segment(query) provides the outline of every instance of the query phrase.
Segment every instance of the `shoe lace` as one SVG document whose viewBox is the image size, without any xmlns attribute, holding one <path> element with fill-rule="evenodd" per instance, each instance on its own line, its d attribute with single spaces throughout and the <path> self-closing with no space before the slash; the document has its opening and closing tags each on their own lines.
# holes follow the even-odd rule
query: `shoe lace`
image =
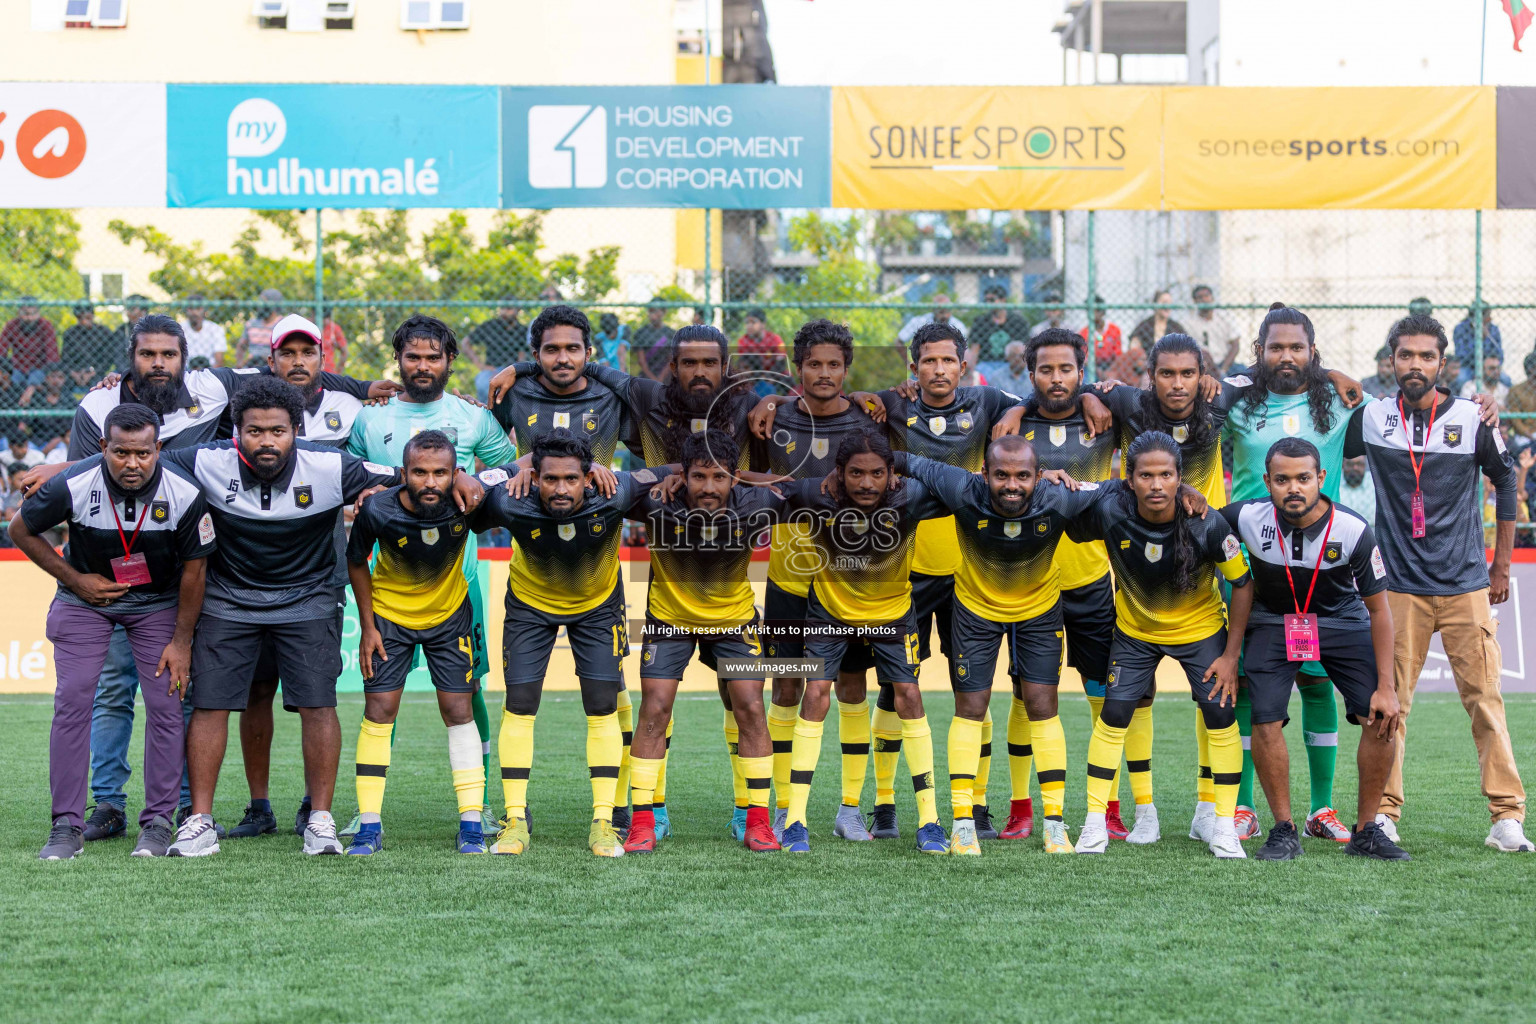
<svg viewBox="0 0 1536 1024">
<path fill-rule="evenodd" d="M 88 824 L 103 824 L 110 820 L 116 810 L 115 806 L 110 804 L 98 804 L 92 806 L 90 814 L 86 820 Z"/>
<path fill-rule="evenodd" d="M 66 818 L 61 817 L 54 821 L 50 829 L 49 844 L 68 841 L 72 837 L 73 828 Z"/>
</svg>

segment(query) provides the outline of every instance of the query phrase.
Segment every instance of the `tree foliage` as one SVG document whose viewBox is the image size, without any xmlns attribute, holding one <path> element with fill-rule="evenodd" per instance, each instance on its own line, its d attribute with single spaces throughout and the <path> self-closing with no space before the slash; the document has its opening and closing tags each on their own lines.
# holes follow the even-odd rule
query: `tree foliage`
<svg viewBox="0 0 1536 1024">
<path fill-rule="evenodd" d="M 0 209 L 0 298 L 15 299 L 28 295 L 50 300 L 73 300 L 84 296 L 84 287 L 74 262 L 80 248 L 78 223 L 70 211 L 49 209 Z M 66 309 L 55 307 L 43 309 L 44 315 L 58 323 Z"/>
</svg>

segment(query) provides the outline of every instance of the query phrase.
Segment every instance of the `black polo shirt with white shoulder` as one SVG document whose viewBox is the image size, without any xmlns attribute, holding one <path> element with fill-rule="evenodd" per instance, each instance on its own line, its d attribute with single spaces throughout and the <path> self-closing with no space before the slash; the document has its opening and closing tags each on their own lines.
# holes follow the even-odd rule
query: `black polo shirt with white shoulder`
<svg viewBox="0 0 1536 1024">
<path fill-rule="evenodd" d="M 1371 527 L 1362 516 L 1342 504 L 1332 503 L 1332 521 L 1327 513 L 1305 529 L 1297 529 L 1281 515 L 1277 526 L 1276 507 L 1269 498 L 1247 500 L 1224 507 L 1220 512 L 1245 546 L 1256 591 L 1250 624 L 1279 624 L 1307 600 L 1308 588 L 1314 588 L 1307 612 L 1318 615 L 1318 627 L 1351 628 L 1368 627 L 1371 619 L 1362 599 L 1387 589 L 1387 573 Z"/>
<path fill-rule="evenodd" d="M 148 482 L 135 492 L 122 489 L 108 472 L 100 454 L 77 463 L 47 481 L 36 494 L 24 501 L 19 512 L 29 531 L 37 534 L 67 522 L 68 538 L 63 557 L 76 571 L 115 579 L 111 561 L 125 556 L 125 537 L 133 554 L 143 554 L 151 582 L 132 586 L 124 596 L 105 606 L 91 606 L 60 582 L 57 597 L 62 602 L 117 612 L 141 613 L 175 606 L 183 567 L 187 560 L 207 557 L 215 551 L 215 529 L 201 488 L 180 470 L 161 461 Z"/>
<path fill-rule="evenodd" d="M 1497 519 L 1510 522 L 1516 518 L 1515 469 L 1500 432 L 1481 424 L 1479 405 L 1437 389 L 1432 428 L 1426 438 L 1431 411 L 1407 408 L 1408 424 L 1403 424 L 1397 396 L 1369 401 L 1355 410 L 1346 433 L 1344 457 L 1366 456 L 1377 499 L 1375 531 L 1384 557 L 1390 591 L 1425 596 L 1452 596 L 1489 587 L 1489 580 L 1477 488 L 1480 474 L 1486 474 L 1497 489 Z M 1412 537 L 1411 497 L 1417 485 L 1423 492 L 1426 536 Z M 1409 450 L 1410 437 L 1414 459 L 1421 463 L 1417 484 Z"/>
<path fill-rule="evenodd" d="M 338 595 L 332 581 L 336 568 L 335 530 L 344 505 L 352 503 L 363 490 L 375 485 L 392 486 L 401 482 L 397 471 L 331 448 L 299 440 L 283 470 L 272 481 L 263 481 L 252 472 L 231 440 L 163 453 L 161 458 L 189 472 L 202 488 L 222 543 L 210 562 L 204 613 L 237 621 L 264 623 L 292 622 L 318 615 L 334 614 Z"/>
</svg>

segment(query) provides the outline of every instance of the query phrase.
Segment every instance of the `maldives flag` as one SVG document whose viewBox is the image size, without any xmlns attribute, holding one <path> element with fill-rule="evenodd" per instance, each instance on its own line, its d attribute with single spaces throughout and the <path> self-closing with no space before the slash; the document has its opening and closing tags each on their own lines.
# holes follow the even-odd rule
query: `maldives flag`
<svg viewBox="0 0 1536 1024">
<path fill-rule="evenodd" d="M 1533 13 L 1531 6 L 1521 0 L 1502 0 L 1502 6 L 1511 20 L 1514 36 L 1514 50 L 1521 51 L 1520 40 L 1527 27 L 1532 23 Z"/>
</svg>

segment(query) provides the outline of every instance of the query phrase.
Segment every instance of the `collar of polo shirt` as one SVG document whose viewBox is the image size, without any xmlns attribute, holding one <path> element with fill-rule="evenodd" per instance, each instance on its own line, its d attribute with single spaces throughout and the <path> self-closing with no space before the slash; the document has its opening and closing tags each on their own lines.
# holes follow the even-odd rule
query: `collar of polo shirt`
<svg viewBox="0 0 1536 1024">
<path fill-rule="evenodd" d="M 276 491 L 286 491 L 293 477 L 298 457 L 298 451 L 296 447 L 290 451 L 289 456 L 283 468 L 275 478 L 269 481 L 262 480 L 252 472 L 238 446 L 238 442 L 235 443 L 242 489 L 248 490 L 263 486 L 269 486 Z"/>
</svg>

